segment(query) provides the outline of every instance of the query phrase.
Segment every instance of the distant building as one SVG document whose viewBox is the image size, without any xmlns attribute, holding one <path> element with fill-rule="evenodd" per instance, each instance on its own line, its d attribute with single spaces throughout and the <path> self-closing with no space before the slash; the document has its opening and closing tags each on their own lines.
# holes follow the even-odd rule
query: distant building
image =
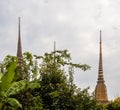
<svg viewBox="0 0 120 110">
<path fill-rule="evenodd" d="M 105 83 L 103 75 L 103 68 L 102 55 L 102 38 L 101 33 L 102 33 L 100 30 L 100 46 L 99 59 L 99 63 L 98 76 L 97 84 L 95 90 L 95 99 L 96 99 L 98 103 L 103 104 L 104 103 L 108 103 L 107 89 Z"/>
</svg>

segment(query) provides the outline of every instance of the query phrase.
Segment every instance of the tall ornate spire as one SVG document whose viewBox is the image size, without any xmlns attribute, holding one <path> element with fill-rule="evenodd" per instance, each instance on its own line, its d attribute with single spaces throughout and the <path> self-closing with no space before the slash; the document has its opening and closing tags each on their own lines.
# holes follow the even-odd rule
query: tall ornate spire
<svg viewBox="0 0 120 110">
<path fill-rule="evenodd" d="M 17 51 L 18 65 L 18 69 L 20 74 L 20 78 L 19 76 L 18 80 L 25 79 L 26 79 L 27 76 L 25 72 L 24 71 L 23 63 L 22 50 L 21 38 L 20 25 L 20 17 L 17 19 L 19 20 L 18 23 L 18 40 Z"/>
<path fill-rule="evenodd" d="M 100 29 L 100 46 L 99 59 L 99 66 L 98 75 L 98 79 L 97 84 L 95 90 L 95 99 L 100 103 L 107 103 L 108 102 L 107 91 L 105 83 L 103 76 L 103 68 L 102 55 L 102 32 Z"/>
<path fill-rule="evenodd" d="M 102 58 L 102 35 L 101 37 L 102 31 L 100 29 L 100 46 L 99 59 L 99 64 L 98 77 L 98 83 L 103 82 L 104 83 L 103 73 L 103 69 Z"/>
<path fill-rule="evenodd" d="M 17 51 L 17 55 L 18 59 L 22 59 L 22 50 L 21 39 L 20 26 L 20 17 L 17 19 L 19 19 L 18 26 L 18 42 Z"/>
</svg>

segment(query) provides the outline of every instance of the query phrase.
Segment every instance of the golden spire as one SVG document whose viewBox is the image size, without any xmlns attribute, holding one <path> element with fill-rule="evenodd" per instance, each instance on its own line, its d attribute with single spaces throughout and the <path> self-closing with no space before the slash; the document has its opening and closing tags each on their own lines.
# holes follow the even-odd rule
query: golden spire
<svg viewBox="0 0 120 110">
<path fill-rule="evenodd" d="M 102 104 L 103 103 L 108 103 L 107 91 L 105 83 L 103 76 L 103 68 L 102 55 L 102 32 L 100 29 L 100 46 L 99 59 L 99 66 L 98 75 L 98 79 L 97 84 L 95 90 L 95 99 L 96 99 L 98 103 Z"/>
</svg>

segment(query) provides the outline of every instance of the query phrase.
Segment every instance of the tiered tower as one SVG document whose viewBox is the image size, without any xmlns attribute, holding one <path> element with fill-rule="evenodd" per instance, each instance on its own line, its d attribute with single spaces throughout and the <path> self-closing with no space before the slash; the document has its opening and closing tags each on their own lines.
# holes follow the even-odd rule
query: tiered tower
<svg viewBox="0 0 120 110">
<path fill-rule="evenodd" d="M 103 74 L 103 68 L 102 55 L 102 34 L 101 36 L 102 32 L 101 30 L 100 32 L 100 46 L 99 59 L 99 66 L 98 75 L 98 79 L 97 84 L 95 90 L 95 99 L 96 99 L 98 103 L 102 104 L 103 103 L 107 103 L 108 102 L 107 91 L 104 79 Z"/>
<path fill-rule="evenodd" d="M 18 24 L 18 40 L 17 51 L 18 65 L 18 67 L 20 76 L 21 77 L 17 80 L 26 79 L 26 75 L 24 71 L 24 69 L 23 65 L 24 67 L 23 62 L 22 49 L 21 41 L 21 37 L 20 26 L 20 17 L 17 19 L 19 19 Z"/>
</svg>

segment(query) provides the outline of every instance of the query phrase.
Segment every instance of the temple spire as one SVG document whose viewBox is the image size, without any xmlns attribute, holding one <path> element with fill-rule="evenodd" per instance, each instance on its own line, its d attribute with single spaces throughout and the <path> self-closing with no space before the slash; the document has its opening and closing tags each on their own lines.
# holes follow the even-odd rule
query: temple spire
<svg viewBox="0 0 120 110">
<path fill-rule="evenodd" d="M 99 57 L 99 63 L 98 76 L 97 84 L 95 90 L 95 99 L 96 99 L 98 103 L 103 104 L 104 103 L 108 103 L 107 91 L 105 83 L 103 76 L 103 65 L 102 52 L 102 32 L 100 29 L 100 44 Z"/>
<path fill-rule="evenodd" d="M 99 59 L 99 64 L 98 77 L 98 83 L 103 82 L 104 84 L 103 71 L 103 67 L 102 54 L 102 31 L 100 29 L 100 46 Z"/>
<path fill-rule="evenodd" d="M 17 55 L 18 59 L 22 59 L 22 51 L 21 38 L 20 25 L 20 17 L 17 19 L 19 20 L 18 23 L 18 42 L 17 51 Z"/>
<path fill-rule="evenodd" d="M 20 75 L 20 77 L 16 80 L 22 80 L 27 78 L 27 73 L 24 72 L 23 59 L 22 54 L 22 50 L 21 37 L 20 24 L 20 16 L 18 19 L 18 38 L 17 51 L 18 64 L 18 68 Z"/>
</svg>

